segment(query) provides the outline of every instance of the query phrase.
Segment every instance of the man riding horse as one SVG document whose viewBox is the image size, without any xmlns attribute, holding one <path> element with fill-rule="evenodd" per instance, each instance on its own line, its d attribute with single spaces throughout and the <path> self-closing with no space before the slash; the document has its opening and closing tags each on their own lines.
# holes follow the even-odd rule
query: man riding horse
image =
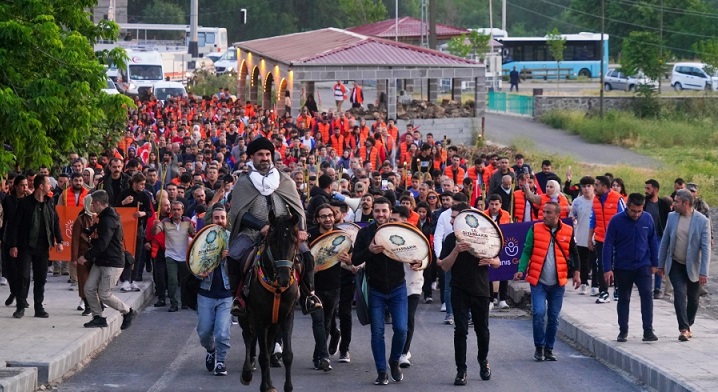
<svg viewBox="0 0 718 392">
<path fill-rule="evenodd" d="M 260 137 L 250 142 L 246 150 L 250 160 L 247 164 L 248 172 L 241 175 L 234 187 L 231 197 L 231 207 L 229 219 L 232 225 L 230 251 L 230 258 L 237 262 L 232 263 L 230 284 L 237 296 L 233 304 L 232 313 L 238 316 L 245 316 L 246 306 L 242 293 L 245 282 L 245 273 L 246 263 L 251 263 L 255 248 L 268 233 L 270 216 L 281 218 L 293 215 L 298 217 L 299 238 L 303 264 L 301 280 L 302 291 L 307 297 L 302 303 L 305 313 L 321 308 L 321 303 L 314 293 L 314 273 L 313 260 L 305 242 L 307 238 L 305 213 L 294 182 L 287 174 L 277 169 L 273 163 L 275 149 L 273 143 L 268 138 Z"/>
</svg>

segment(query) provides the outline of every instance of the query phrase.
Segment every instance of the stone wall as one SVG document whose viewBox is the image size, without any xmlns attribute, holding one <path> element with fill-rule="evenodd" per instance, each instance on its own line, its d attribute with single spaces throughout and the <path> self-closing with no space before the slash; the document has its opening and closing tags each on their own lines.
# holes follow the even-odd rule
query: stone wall
<svg viewBox="0 0 718 392">
<path fill-rule="evenodd" d="M 430 119 L 398 120 L 397 125 L 401 134 L 405 132 L 407 123 L 412 123 L 421 133 L 423 137 L 428 133 L 432 133 L 436 141 L 443 141 L 444 136 L 451 140 L 451 145 L 468 144 L 473 144 L 477 141 L 473 139 L 473 135 L 479 136 L 481 129 L 482 118 L 469 117 L 467 118 L 452 118 Z M 368 125 L 374 121 L 367 121 Z"/>
<path fill-rule="evenodd" d="M 600 103 L 600 96 L 534 96 L 534 118 L 539 118 L 544 114 L 554 109 L 563 110 L 598 111 Z M 634 101 L 640 98 L 635 96 L 608 96 L 604 98 L 604 110 L 629 110 Z M 687 101 L 703 101 L 707 97 L 695 96 L 688 96 L 684 97 L 672 96 L 662 96 L 658 98 L 662 104 L 675 108 L 690 103 Z M 718 97 L 710 97 L 707 99 L 718 100 Z"/>
</svg>

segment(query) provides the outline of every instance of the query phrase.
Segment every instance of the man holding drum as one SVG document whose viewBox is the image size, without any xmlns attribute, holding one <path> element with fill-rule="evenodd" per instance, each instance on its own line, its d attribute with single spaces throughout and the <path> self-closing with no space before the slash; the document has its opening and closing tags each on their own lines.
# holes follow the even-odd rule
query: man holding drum
<svg viewBox="0 0 718 392">
<path fill-rule="evenodd" d="M 469 311 L 472 317 L 477 338 L 478 350 L 478 358 L 480 366 L 480 376 L 482 380 L 489 380 L 491 376 L 491 370 L 487 359 L 490 339 L 489 326 L 489 305 L 491 296 L 489 282 L 488 265 L 497 268 L 501 265 L 498 257 L 490 258 L 479 258 L 470 253 L 471 244 L 464 242 L 457 243 L 456 236 L 452 231 L 444 240 L 440 257 L 442 269 L 446 272 L 451 272 L 451 300 L 455 318 L 454 344 L 457 373 L 454 385 L 467 385 L 467 371 L 466 358 Z M 451 210 L 451 224 L 454 225 L 454 219 L 463 211 L 469 209 L 469 205 L 464 202 L 452 205 Z"/>
</svg>

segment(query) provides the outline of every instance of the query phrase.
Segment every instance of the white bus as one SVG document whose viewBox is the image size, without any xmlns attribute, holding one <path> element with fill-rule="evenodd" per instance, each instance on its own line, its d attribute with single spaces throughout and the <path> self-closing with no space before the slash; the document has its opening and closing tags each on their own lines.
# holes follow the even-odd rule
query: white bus
<svg viewBox="0 0 718 392">
<path fill-rule="evenodd" d="M 180 52 L 187 53 L 190 39 L 190 25 L 156 24 L 142 24 L 120 23 L 120 41 L 102 41 L 95 45 L 95 50 L 111 49 L 118 46 L 128 49 L 140 47 L 161 52 Z M 216 27 L 200 27 L 198 29 L 198 53 L 200 57 L 210 53 L 226 52 L 228 48 L 228 40 L 226 28 Z M 173 37 L 168 39 L 168 34 Z M 171 34 L 173 32 L 178 34 Z"/>
</svg>

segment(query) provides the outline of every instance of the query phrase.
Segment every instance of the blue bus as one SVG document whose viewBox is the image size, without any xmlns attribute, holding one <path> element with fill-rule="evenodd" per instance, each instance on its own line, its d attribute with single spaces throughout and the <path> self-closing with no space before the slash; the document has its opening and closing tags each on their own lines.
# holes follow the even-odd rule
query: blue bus
<svg viewBox="0 0 718 392">
<path fill-rule="evenodd" d="M 603 34 L 603 42 L 601 42 L 601 34 L 583 32 L 578 34 L 565 34 L 560 36 L 566 40 L 564 51 L 564 61 L 559 62 L 558 71 L 556 62 L 551 55 L 547 43 L 548 37 L 497 37 L 496 40 L 502 44 L 502 70 L 505 76 L 515 67 L 525 78 L 555 79 L 558 73 L 560 78 L 576 78 L 580 76 L 590 78 L 599 78 L 601 73 L 601 55 L 604 61 L 603 68 L 604 75 L 608 68 L 608 34 Z"/>
</svg>

